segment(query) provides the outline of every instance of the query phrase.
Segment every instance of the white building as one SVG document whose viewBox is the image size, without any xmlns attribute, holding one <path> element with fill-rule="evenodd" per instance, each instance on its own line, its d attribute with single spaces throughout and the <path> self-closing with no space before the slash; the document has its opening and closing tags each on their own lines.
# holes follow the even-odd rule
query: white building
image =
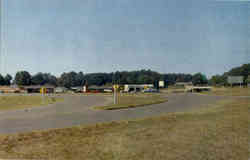
<svg viewBox="0 0 250 160">
<path fill-rule="evenodd" d="M 139 92 L 145 89 L 149 88 L 153 88 L 155 86 L 152 84 L 144 84 L 140 85 L 132 84 L 126 84 L 128 85 L 124 85 L 124 90 L 125 92 L 129 92 L 134 91 L 135 92 Z"/>
<path fill-rule="evenodd" d="M 55 91 L 53 92 L 58 93 L 63 93 L 67 92 L 68 89 L 64 87 L 59 87 L 55 88 Z"/>
</svg>

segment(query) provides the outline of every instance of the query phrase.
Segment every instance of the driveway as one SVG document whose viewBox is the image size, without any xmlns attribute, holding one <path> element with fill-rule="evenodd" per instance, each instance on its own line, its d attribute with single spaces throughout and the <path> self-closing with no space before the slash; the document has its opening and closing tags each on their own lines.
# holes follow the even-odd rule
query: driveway
<svg viewBox="0 0 250 160">
<path fill-rule="evenodd" d="M 203 107 L 209 107 L 206 105 L 216 103 L 216 101 L 223 99 L 223 97 L 213 96 L 207 96 L 188 93 L 183 94 L 179 94 L 165 95 L 169 102 L 144 107 L 140 107 L 131 109 L 115 110 L 108 111 L 100 110 L 94 110 L 90 107 L 98 105 L 104 105 L 109 103 L 112 101 L 112 97 L 108 96 L 102 96 L 92 95 L 88 96 L 72 95 L 67 95 L 63 96 L 65 100 L 62 102 L 47 106 L 34 108 L 27 110 L 21 110 L 2 112 L 0 114 L 0 134 L 4 134 L 26 132 L 34 130 L 39 130 L 57 128 L 62 128 L 74 126 L 76 125 L 93 124 L 101 122 L 108 122 L 120 120 L 126 120 L 138 118 L 142 118 L 172 112 L 184 112 Z"/>
</svg>

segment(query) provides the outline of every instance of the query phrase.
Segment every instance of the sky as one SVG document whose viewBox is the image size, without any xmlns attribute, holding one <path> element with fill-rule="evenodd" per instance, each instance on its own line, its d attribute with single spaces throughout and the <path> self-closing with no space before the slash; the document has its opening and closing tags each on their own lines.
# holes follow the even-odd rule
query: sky
<svg viewBox="0 0 250 160">
<path fill-rule="evenodd" d="M 209 1 L 201 0 L 197 1 L 167 0 L 69 0 L 1 0 L 1 42 L 0 73 L 4 75 L 8 73 L 14 75 L 17 71 L 26 70 L 33 74 L 40 72 L 47 72 L 58 76 L 62 73 L 72 71 L 88 73 L 97 72 L 109 72 L 131 70 L 149 69 L 163 73 L 193 73 L 201 72 L 209 76 L 222 73 L 245 63 L 250 63 L 250 2 L 244 1 Z"/>
</svg>

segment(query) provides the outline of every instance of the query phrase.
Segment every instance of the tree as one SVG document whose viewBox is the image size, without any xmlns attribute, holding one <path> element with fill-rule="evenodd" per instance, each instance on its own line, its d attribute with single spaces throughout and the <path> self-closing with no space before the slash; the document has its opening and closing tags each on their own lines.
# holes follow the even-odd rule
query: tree
<svg viewBox="0 0 250 160">
<path fill-rule="evenodd" d="M 4 77 L 0 74 L 0 85 L 5 85 L 5 81 Z"/>
<path fill-rule="evenodd" d="M 214 85 L 226 85 L 227 83 L 227 76 L 225 75 L 214 75 L 216 76 L 211 76 L 213 77 L 209 80 L 209 84 Z"/>
<path fill-rule="evenodd" d="M 31 76 L 29 72 L 25 71 L 19 71 L 21 72 L 17 72 L 15 78 L 15 83 L 18 85 L 30 85 L 31 83 Z"/>
<path fill-rule="evenodd" d="M 200 73 L 196 73 L 193 77 L 192 82 L 194 85 L 203 85 L 208 83 L 208 81 L 205 75 L 204 75 Z"/>
<path fill-rule="evenodd" d="M 53 75 L 51 75 L 49 74 L 47 83 L 52 85 L 57 86 L 57 77 L 56 77 Z"/>
<path fill-rule="evenodd" d="M 33 83 L 31 84 L 38 85 L 43 85 L 45 83 L 43 73 L 37 73 L 36 75 L 32 76 L 31 82 Z"/>
<path fill-rule="evenodd" d="M 49 73 L 44 73 L 43 76 L 44 81 L 42 85 L 48 84 L 52 85 L 55 85 L 56 87 L 57 83 L 57 78 Z"/>
<path fill-rule="evenodd" d="M 31 82 L 33 83 L 31 84 L 38 85 L 44 85 L 46 84 L 55 85 L 56 87 L 57 83 L 57 78 L 49 73 L 37 73 L 36 75 L 32 76 Z"/>
<path fill-rule="evenodd" d="M 5 85 L 10 85 L 11 84 L 12 76 L 8 74 L 4 77 L 5 83 Z"/>
<path fill-rule="evenodd" d="M 247 80 L 246 78 L 246 83 L 249 84 L 250 84 L 250 76 L 248 76 Z"/>
<path fill-rule="evenodd" d="M 241 73 L 244 77 L 244 81 L 247 81 L 248 77 L 249 75 L 250 77 L 250 64 L 245 64 L 243 65 L 242 65 L 241 69 Z"/>
<path fill-rule="evenodd" d="M 84 82 L 85 78 L 83 72 L 79 72 L 76 76 L 76 85 L 79 86 L 83 86 L 85 82 L 85 80 Z"/>
<path fill-rule="evenodd" d="M 232 76 L 242 76 L 244 77 L 244 81 L 246 81 L 246 80 L 250 74 L 250 63 L 248 64 L 243 64 L 242 66 L 233 68 L 228 72 L 224 73 L 224 75 L 226 74 Z"/>
<path fill-rule="evenodd" d="M 77 78 L 77 73 L 72 71 L 72 72 L 67 73 L 63 73 L 60 78 L 59 80 L 60 82 L 59 81 L 60 85 L 61 85 L 67 88 L 76 87 L 77 85 L 77 80 L 76 76 Z"/>
</svg>

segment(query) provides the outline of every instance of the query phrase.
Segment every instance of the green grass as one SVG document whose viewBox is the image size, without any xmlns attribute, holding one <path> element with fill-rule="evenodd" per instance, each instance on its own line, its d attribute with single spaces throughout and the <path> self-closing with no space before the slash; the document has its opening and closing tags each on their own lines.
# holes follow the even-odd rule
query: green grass
<svg viewBox="0 0 250 160">
<path fill-rule="evenodd" d="M 63 129 L 59 129 L 44 131 L 40 131 L 22 134 L 12 135 L 0 136 L 0 158 L 15 159 L 54 159 L 67 160 L 71 159 L 76 160 L 88 159 L 95 160 L 153 160 L 245 160 L 249 159 L 249 123 L 250 99 L 243 99 L 224 101 L 214 106 L 204 110 L 186 113 L 173 113 L 155 117 L 138 120 L 99 124 L 88 126 L 81 126 Z"/>
<path fill-rule="evenodd" d="M 237 87 L 231 88 L 230 87 L 226 88 L 222 87 L 224 88 L 213 88 L 211 92 L 202 92 L 202 94 L 214 95 L 223 96 L 250 96 L 250 88 L 241 88 Z"/>
<path fill-rule="evenodd" d="M 112 104 L 104 106 L 98 106 L 94 107 L 95 109 L 108 110 L 112 110 L 123 109 L 130 108 L 141 107 L 149 105 L 163 103 L 167 101 L 167 99 L 162 97 L 160 94 L 131 94 L 133 95 L 127 94 L 120 94 L 118 97 L 118 103 L 116 104 Z"/>
<path fill-rule="evenodd" d="M 40 106 L 42 105 L 46 105 L 54 103 L 58 101 L 62 101 L 62 98 L 48 97 L 47 96 L 43 98 L 42 96 L 0 96 L 0 111 L 13 110 L 19 109 L 23 109 Z"/>
</svg>

